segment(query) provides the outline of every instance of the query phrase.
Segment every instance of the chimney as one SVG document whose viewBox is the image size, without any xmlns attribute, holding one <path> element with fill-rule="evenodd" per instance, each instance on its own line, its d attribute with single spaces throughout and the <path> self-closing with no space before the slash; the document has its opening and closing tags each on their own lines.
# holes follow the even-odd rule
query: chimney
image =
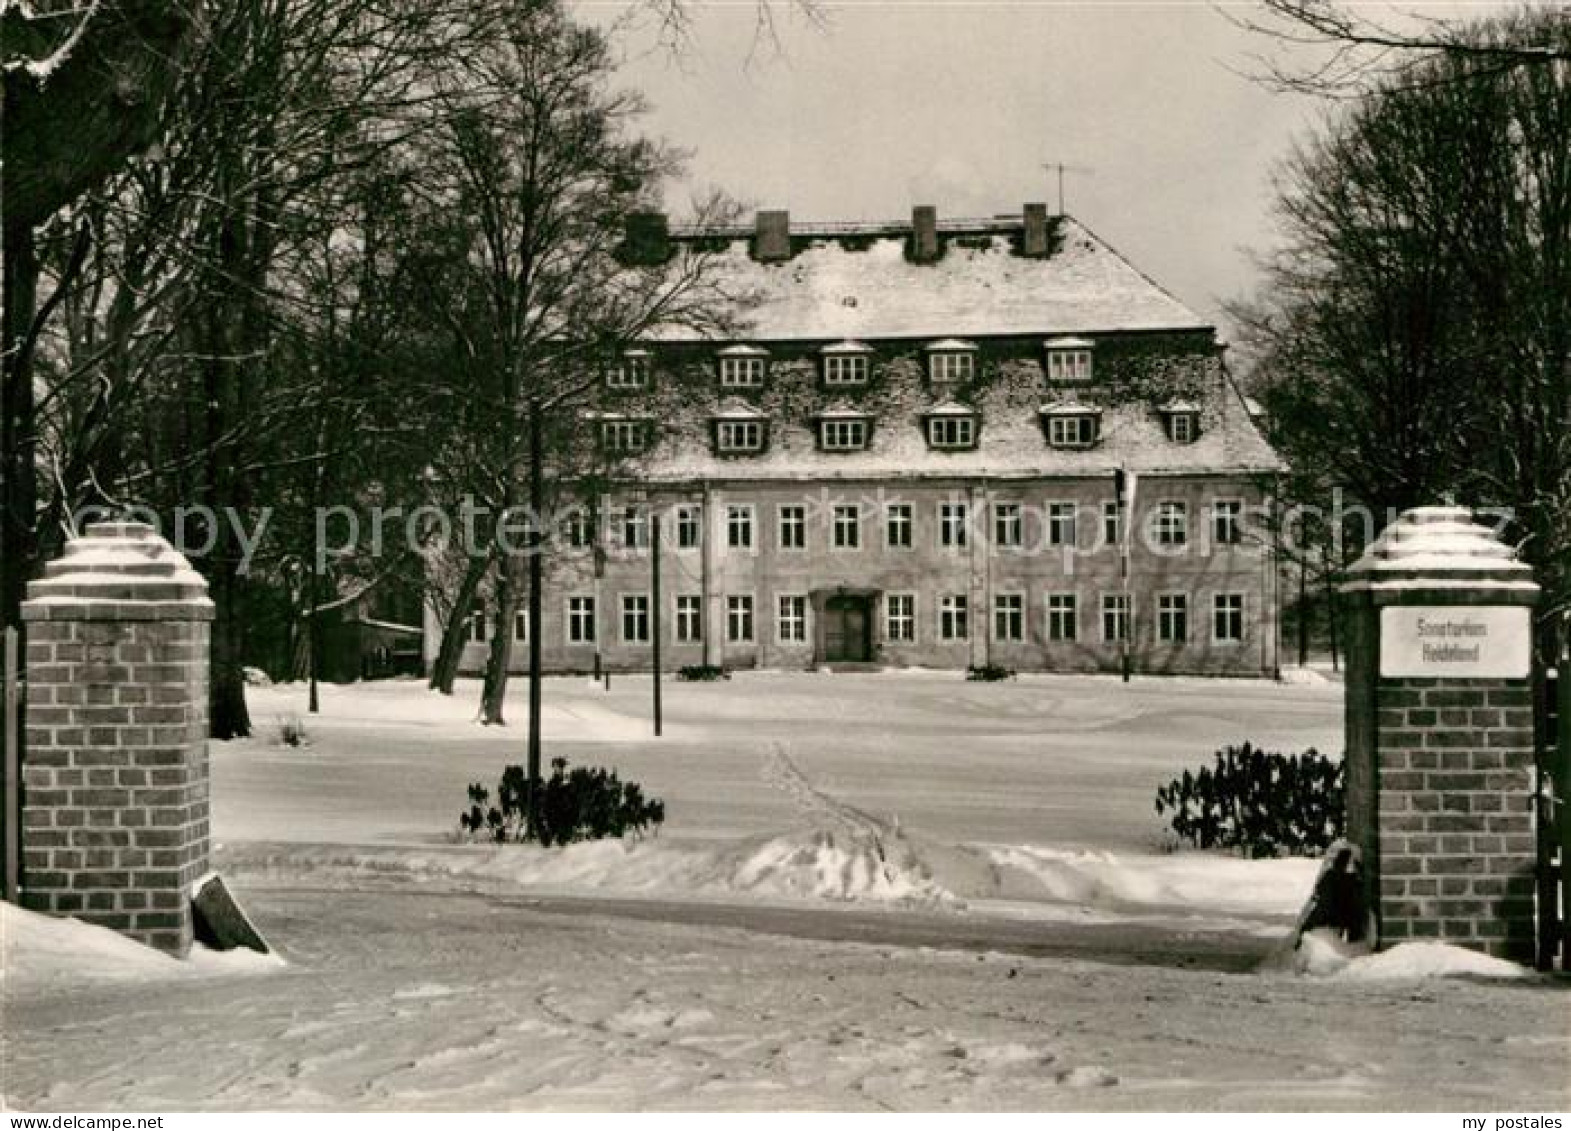
<svg viewBox="0 0 1571 1131">
<path fill-rule="evenodd" d="M 1031 258 L 1046 258 L 1050 253 L 1047 211 L 1046 203 L 1035 202 L 1024 204 L 1024 229 L 1022 247 L 1022 255 Z"/>
<path fill-rule="evenodd" d="M 789 211 L 757 211 L 755 222 L 754 257 L 760 262 L 781 262 L 791 259 L 791 245 Z"/>
<path fill-rule="evenodd" d="M 936 209 L 930 205 L 920 205 L 913 208 L 912 219 L 913 232 L 911 249 L 913 261 L 917 263 L 931 263 L 939 258 Z"/>
<path fill-rule="evenodd" d="M 640 265 L 657 265 L 665 263 L 670 257 L 669 225 L 667 216 L 660 212 L 636 212 L 627 216 L 623 257 L 629 263 Z"/>
</svg>

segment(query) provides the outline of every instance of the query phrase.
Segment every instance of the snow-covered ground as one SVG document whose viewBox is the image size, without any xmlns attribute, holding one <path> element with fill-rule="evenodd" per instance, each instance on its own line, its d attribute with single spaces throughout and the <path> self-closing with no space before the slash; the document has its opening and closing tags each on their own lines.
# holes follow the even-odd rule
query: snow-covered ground
<svg viewBox="0 0 1571 1131">
<path fill-rule="evenodd" d="M 888 1107 L 1564 1107 L 1570 1039 L 1558 990 L 1476 979 L 1524 972 L 1429 946 L 1358 958 L 1319 938 L 1295 957 L 1280 946 L 1313 881 L 1315 864 L 1168 851 L 1151 801 L 1155 787 L 1228 741 L 1338 750 L 1342 689 L 1324 685 L 1028 676 L 1007 684 L 970 685 L 951 672 L 861 674 L 745 673 L 724 684 L 667 685 L 667 737 L 649 736 L 647 678 L 559 679 L 547 684 L 546 755 L 614 767 L 668 802 L 669 821 L 658 837 L 555 849 L 460 843 L 453 834 L 466 786 L 523 759 L 522 702 L 503 729 L 474 724 L 474 685 L 448 700 L 407 681 L 324 689 L 324 713 L 306 717 L 302 687 L 252 690 L 256 738 L 213 746 L 215 862 L 288 962 L 203 954 L 186 967 L 90 928 L 7 914 L 3 1091 L 11 1104 L 45 1108 Z M 276 720 L 304 716 L 310 746 L 279 747 Z M 1437 1083 L 1435 1064 L 1465 1066 Z"/>
</svg>

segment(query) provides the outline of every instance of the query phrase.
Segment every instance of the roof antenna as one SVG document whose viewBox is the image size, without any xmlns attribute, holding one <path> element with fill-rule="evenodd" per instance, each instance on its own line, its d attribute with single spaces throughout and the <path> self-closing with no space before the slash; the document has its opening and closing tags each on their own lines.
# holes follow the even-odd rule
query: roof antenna
<svg viewBox="0 0 1571 1131">
<path fill-rule="evenodd" d="M 1064 176 L 1066 172 L 1074 174 L 1094 175 L 1094 169 L 1088 166 L 1069 164 L 1058 162 L 1047 162 L 1042 165 L 1043 169 L 1050 172 L 1056 171 L 1057 185 L 1057 215 L 1066 215 L 1065 209 Z"/>
</svg>

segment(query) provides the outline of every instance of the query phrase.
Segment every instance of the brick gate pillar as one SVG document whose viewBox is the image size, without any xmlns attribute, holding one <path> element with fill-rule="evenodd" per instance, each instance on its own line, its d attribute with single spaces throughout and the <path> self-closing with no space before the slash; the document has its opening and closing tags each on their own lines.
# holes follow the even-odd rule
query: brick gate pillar
<svg viewBox="0 0 1571 1131">
<path fill-rule="evenodd" d="M 191 899 L 194 884 L 208 869 L 209 793 L 207 738 L 209 622 L 214 614 L 205 581 L 151 527 L 133 523 L 90 525 L 30 587 L 22 612 L 28 628 L 27 753 L 23 768 L 23 905 L 36 911 L 80 917 L 182 957 L 190 950 L 193 930 Z"/>
<path fill-rule="evenodd" d="M 1528 568 L 1464 507 L 1426 507 L 1408 511 L 1382 534 L 1350 571 L 1348 660 L 1346 674 L 1347 836 L 1362 849 L 1366 890 L 1381 947 L 1419 938 L 1446 941 L 1530 964 L 1535 952 L 1531 607 L 1539 595 Z"/>
</svg>

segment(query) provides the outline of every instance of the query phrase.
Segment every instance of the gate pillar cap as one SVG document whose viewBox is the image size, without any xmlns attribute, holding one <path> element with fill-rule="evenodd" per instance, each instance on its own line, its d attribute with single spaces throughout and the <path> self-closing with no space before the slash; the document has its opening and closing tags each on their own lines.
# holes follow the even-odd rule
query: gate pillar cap
<svg viewBox="0 0 1571 1131">
<path fill-rule="evenodd" d="M 47 564 L 42 578 L 30 582 L 22 611 L 24 620 L 61 619 L 69 609 L 72 615 L 108 619 L 211 619 L 213 607 L 204 578 L 191 567 L 190 563 L 149 525 L 129 522 L 108 522 L 89 525 L 80 537 L 67 542 L 61 556 Z"/>
<path fill-rule="evenodd" d="M 1539 592 L 1529 565 L 1518 558 L 1514 549 L 1496 537 L 1491 527 L 1477 521 L 1469 508 L 1454 506 L 1428 506 L 1408 510 L 1382 532 L 1349 571 L 1350 580 L 1342 586 L 1342 591 L 1461 590 L 1514 595 L 1512 604 L 1531 598 Z"/>
</svg>

